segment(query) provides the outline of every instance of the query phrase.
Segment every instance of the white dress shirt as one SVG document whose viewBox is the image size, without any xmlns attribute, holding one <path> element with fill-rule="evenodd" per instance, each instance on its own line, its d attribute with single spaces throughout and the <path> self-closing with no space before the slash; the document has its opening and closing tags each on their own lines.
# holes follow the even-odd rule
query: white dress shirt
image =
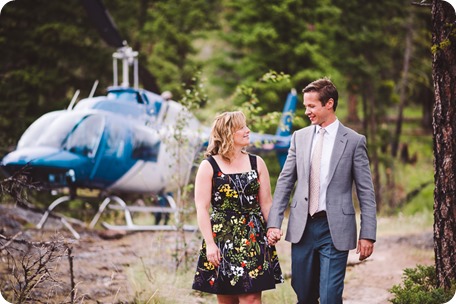
<svg viewBox="0 0 456 304">
<path fill-rule="evenodd" d="M 319 207 L 317 212 L 321 211 L 326 210 L 326 193 L 329 182 L 328 178 L 329 172 L 330 161 L 338 128 L 340 123 L 338 119 L 323 129 L 326 131 L 323 138 L 323 143 L 321 163 L 320 170 L 320 180 L 319 203 Z M 316 132 L 313 137 L 312 146 L 312 155 L 317 139 L 317 135 L 321 128 L 318 124 L 315 128 Z"/>
</svg>

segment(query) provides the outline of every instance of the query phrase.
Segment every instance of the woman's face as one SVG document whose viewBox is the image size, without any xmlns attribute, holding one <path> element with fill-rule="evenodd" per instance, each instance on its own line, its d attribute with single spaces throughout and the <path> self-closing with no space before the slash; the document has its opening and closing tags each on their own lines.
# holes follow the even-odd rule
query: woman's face
<svg viewBox="0 0 456 304">
<path fill-rule="evenodd" d="M 244 124 L 241 128 L 236 131 L 233 136 L 234 144 L 235 146 L 239 146 L 244 147 L 249 145 L 250 143 L 250 129 Z"/>
</svg>

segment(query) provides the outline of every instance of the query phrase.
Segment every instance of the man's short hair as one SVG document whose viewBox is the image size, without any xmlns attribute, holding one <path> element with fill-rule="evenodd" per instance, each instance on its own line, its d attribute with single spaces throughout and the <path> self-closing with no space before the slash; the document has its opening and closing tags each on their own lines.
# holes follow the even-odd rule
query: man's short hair
<svg viewBox="0 0 456 304">
<path fill-rule="evenodd" d="M 326 77 L 319 79 L 314 81 L 307 85 L 302 91 L 302 93 L 313 92 L 317 92 L 319 95 L 319 99 L 324 107 L 328 101 L 331 97 L 334 101 L 333 109 L 336 110 L 338 103 L 338 93 L 337 89 L 330 79 Z"/>
</svg>

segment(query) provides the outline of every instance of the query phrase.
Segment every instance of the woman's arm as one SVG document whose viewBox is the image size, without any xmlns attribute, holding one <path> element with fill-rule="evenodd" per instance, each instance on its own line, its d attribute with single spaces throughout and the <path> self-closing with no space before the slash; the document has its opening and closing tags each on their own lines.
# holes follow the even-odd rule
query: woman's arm
<svg viewBox="0 0 456 304">
<path fill-rule="evenodd" d="M 272 199 L 269 173 L 266 165 L 264 161 L 261 157 L 257 156 L 257 167 L 258 169 L 260 186 L 259 191 L 259 202 L 263 216 L 267 223 L 269 213 L 272 203 Z"/>
<path fill-rule="evenodd" d="M 210 219 L 209 212 L 211 202 L 213 169 L 208 161 L 204 160 L 200 165 L 195 178 L 195 201 L 198 225 L 206 244 L 206 252 L 208 260 L 217 267 L 219 265 L 220 257 L 220 251 L 214 241 Z"/>
</svg>

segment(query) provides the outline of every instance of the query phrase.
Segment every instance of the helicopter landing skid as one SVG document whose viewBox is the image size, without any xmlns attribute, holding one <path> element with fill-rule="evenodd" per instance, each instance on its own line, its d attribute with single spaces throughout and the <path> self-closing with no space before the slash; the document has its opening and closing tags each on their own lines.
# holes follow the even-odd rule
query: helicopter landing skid
<svg viewBox="0 0 456 304">
<path fill-rule="evenodd" d="M 62 196 L 53 201 L 48 207 L 37 226 L 35 226 L 39 229 L 42 229 L 48 218 L 52 210 L 62 203 L 72 200 L 71 196 Z M 76 230 L 74 229 L 70 223 L 71 222 L 75 223 L 82 226 L 86 225 L 83 222 L 73 218 L 66 218 L 63 216 L 59 216 L 60 220 L 65 227 L 71 232 L 76 239 L 80 239 L 80 236 Z"/>
<path fill-rule="evenodd" d="M 136 231 L 141 231 L 178 230 L 179 220 L 179 215 L 176 203 L 171 195 L 164 196 L 170 207 L 148 206 L 129 206 L 120 198 L 116 196 L 109 196 L 101 204 L 97 213 L 94 217 L 89 226 L 90 228 L 94 228 L 104 210 L 109 206 L 110 209 L 115 210 L 123 211 L 124 213 L 126 225 L 113 225 L 103 222 L 102 224 L 106 229 L 113 230 Z M 154 213 L 174 213 L 177 225 L 137 225 L 133 223 L 131 212 Z M 183 225 L 182 229 L 186 231 L 195 231 L 199 228 L 195 226 L 189 225 Z M 113 200 L 118 205 L 109 205 Z"/>
<path fill-rule="evenodd" d="M 171 225 L 134 225 L 136 224 L 130 225 L 112 225 L 105 222 L 101 224 L 107 229 L 112 230 L 133 231 L 175 231 L 178 229 L 177 226 Z M 196 226 L 188 225 L 183 225 L 182 228 L 185 231 L 195 232 L 198 228 Z"/>
<path fill-rule="evenodd" d="M 93 229 L 107 206 L 109 209 L 123 211 L 124 213 L 126 225 L 114 225 L 103 222 L 102 224 L 106 229 L 113 230 L 136 231 L 172 231 L 177 230 L 180 224 L 177 206 L 171 195 L 164 196 L 170 207 L 148 206 L 129 206 L 120 198 L 116 196 L 109 196 L 104 199 L 100 206 L 98 211 L 89 225 L 89 229 Z M 174 213 L 177 225 L 137 225 L 133 223 L 131 212 L 154 213 Z M 61 196 L 50 204 L 37 226 L 38 229 L 42 229 L 48 218 L 52 210 L 62 203 L 73 200 L 70 196 Z M 73 218 L 66 218 L 61 215 L 60 219 L 62 223 L 73 235 L 76 239 L 80 239 L 80 235 L 74 229 L 69 222 L 77 223 L 78 225 L 85 226 L 83 222 Z M 195 226 L 189 225 L 182 225 L 181 228 L 185 231 L 195 231 L 199 228 Z M 111 202 L 116 202 L 118 205 L 110 205 Z"/>
</svg>

